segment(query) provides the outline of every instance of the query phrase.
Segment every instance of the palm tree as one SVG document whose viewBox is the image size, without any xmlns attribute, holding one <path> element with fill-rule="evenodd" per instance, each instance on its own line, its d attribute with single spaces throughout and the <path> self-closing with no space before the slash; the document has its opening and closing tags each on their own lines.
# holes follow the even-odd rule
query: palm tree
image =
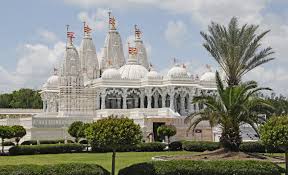
<svg viewBox="0 0 288 175">
<path fill-rule="evenodd" d="M 241 81 L 242 76 L 251 70 L 258 66 L 268 62 L 274 59 L 274 58 L 269 57 L 274 53 L 271 47 L 260 49 L 261 44 L 260 41 L 269 31 L 265 31 L 257 36 L 256 32 L 259 26 L 257 25 L 248 25 L 246 24 L 240 27 L 238 26 L 238 22 L 237 18 L 233 17 L 227 27 L 217 24 L 213 22 L 208 28 L 209 34 L 203 33 L 205 32 L 200 32 L 205 41 L 203 45 L 220 66 L 221 66 L 227 77 L 228 86 L 238 85 Z"/>
<path fill-rule="evenodd" d="M 265 100 L 260 98 L 255 95 L 258 92 L 262 90 L 271 90 L 268 88 L 258 88 L 256 82 L 252 81 L 246 82 L 239 85 L 225 88 L 221 80 L 218 72 L 216 72 L 216 79 L 218 94 L 216 95 L 207 95 L 203 94 L 200 96 L 194 97 L 193 103 L 197 103 L 202 104 L 205 106 L 202 110 L 195 112 L 191 114 L 185 119 L 185 123 L 190 124 L 189 131 L 190 129 L 194 130 L 200 122 L 209 120 L 211 127 L 218 125 L 220 125 L 222 132 L 221 136 L 220 141 L 222 145 L 226 151 L 239 151 L 239 147 L 242 140 L 240 134 L 240 126 L 243 124 L 247 124 L 251 125 L 254 130 L 258 133 L 256 124 L 260 123 L 259 122 L 259 114 L 261 114 L 259 109 L 264 108 L 269 108 L 272 106 Z"/>
</svg>

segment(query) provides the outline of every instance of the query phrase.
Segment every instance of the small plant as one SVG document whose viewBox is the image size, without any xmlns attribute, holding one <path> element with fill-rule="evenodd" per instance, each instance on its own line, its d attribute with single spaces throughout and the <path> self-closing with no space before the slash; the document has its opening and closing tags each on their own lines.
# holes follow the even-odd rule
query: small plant
<svg viewBox="0 0 288 175">
<path fill-rule="evenodd" d="M 122 147 L 132 145 L 130 146 L 136 145 L 141 142 L 142 136 L 141 130 L 139 125 L 135 124 L 133 120 L 126 118 L 123 117 L 119 118 L 111 116 L 110 117 L 103 119 L 98 120 L 94 123 L 89 126 L 85 131 L 86 137 L 91 144 L 92 147 L 106 147 L 107 149 L 111 149 L 113 153 L 112 156 L 112 170 L 110 174 L 115 175 L 115 163 L 116 151 Z"/>
<path fill-rule="evenodd" d="M 5 140 L 5 139 L 9 139 L 13 138 L 13 129 L 9 126 L 0 126 L 0 136 L 2 143 L 1 141 L 2 145 L 2 152 L 4 155 L 4 144 L 3 144 Z"/>
<path fill-rule="evenodd" d="M 270 146 L 279 147 L 285 151 L 286 169 L 286 175 L 288 175 L 288 116 L 282 116 L 280 117 L 273 117 L 268 120 L 260 129 L 261 139 L 265 145 Z"/>
<path fill-rule="evenodd" d="M 160 126 L 157 130 L 157 134 L 163 139 L 165 139 L 166 136 L 168 139 L 168 145 L 170 142 L 170 137 L 175 136 L 177 132 L 176 127 L 172 125 L 164 125 Z"/>
<path fill-rule="evenodd" d="M 13 132 L 13 136 L 15 139 L 16 144 L 18 147 L 19 143 L 19 142 L 21 139 L 22 138 L 26 135 L 26 131 L 24 127 L 19 125 L 14 125 L 13 127 L 12 125 Z"/>
<path fill-rule="evenodd" d="M 84 132 L 82 130 L 84 123 L 80 121 L 75 121 L 77 122 L 74 122 L 70 125 L 68 129 L 68 133 L 73 137 L 75 138 L 75 142 L 78 143 L 79 139 L 84 137 Z"/>
</svg>

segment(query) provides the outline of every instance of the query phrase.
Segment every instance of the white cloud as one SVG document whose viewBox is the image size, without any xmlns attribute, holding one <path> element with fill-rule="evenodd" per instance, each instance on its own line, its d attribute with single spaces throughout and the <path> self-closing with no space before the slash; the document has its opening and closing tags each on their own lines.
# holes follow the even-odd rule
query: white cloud
<svg viewBox="0 0 288 175">
<path fill-rule="evenodd" d="M 185 22 L 178 20 L 180 21 L 172 21 L 168 22 L 167 29 L 166 27 L 165 33 L 165 37 L 166 39 L 169 43 L 170 44 L 176 47 L 180 47 L 183 43 L 187 42 L 187 35 L 188 37 L 187 26 L 183 23 Z"/>
<path fill-rule="evenodd" d="M 108 9 L 98 8 L 95 12 L 91 12 L 89 13 L 84 11 L 79 13 L 78 15 L 78 19 L 82 22 L 87 22 L 90 27 L 95 30 L 98 31 L 100 30 L 101 31 L 107 27 L 108 23 Z"/>
<path fill-rule="evenodd" d="M 288 93 L 288 88 L 287 90 L 288 84 L 288 70 L 278 65 L 279 66 L 269 67 L 265 67 L 261 66 L 256 68 L 247 74 L 244 78 L 246 80 L 256 80 L 258 81 L 260 86 L 263 86 L 272 88 L 275 92 L 287 95 Z"/>
<path fill-rule="evenodd" d="M 54 42 L 52 47 L 48 47 L 47 45 L 41 43 L 31 44 L 26 44 L 22 45 L 18 51 L 19 56 L 16 68 L 14 71 L 8 71 L 4 68 L 0 66 L 0 90 L 4 91 L 8 91 L 17 89 L 25 87 L 34 88 L 40 88 L 41 86 L 47 79 L 52 73 L 53 67 L 59 67 L 60 60 L 62 60 L 65 49 L 65 43 L 60 41 Z M 45 36 L 53 36 L 52 33 L 47 31 Z M 41 33 L 37 33 L 42 37 Z M 55 34 L 55 39 L 57 38 Z M 53 40 L 49 40 L 50 42 Z"/>
<path fill-rule="evenodd" d="M 39 30 L 38 31 L 39 36 L 44 40 L 44 41 L 54 43 L 52 42 L 56 42 L 58 39 L 55 33 L 52 32 L 47 30 L 41 29 Z"/>
</svg>

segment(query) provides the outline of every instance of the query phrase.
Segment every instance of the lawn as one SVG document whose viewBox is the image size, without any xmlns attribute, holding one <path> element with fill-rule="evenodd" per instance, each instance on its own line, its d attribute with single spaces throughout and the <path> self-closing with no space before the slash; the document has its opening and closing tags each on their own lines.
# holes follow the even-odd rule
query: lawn
<svg viewBox="0 0 288 175">
<path fill-rule="evenodd" d="M 69 163 L 73 162 L 74 163 L 92 163 L 98 164 L 110 171 L 111 169 L 111 159 L 112 153 L 74 153 L 72 154 L 52 154 L 40 155 L 18 156 L 0 156 L 0 165 L 5 165 L 28 164 L 52 164 Z M 117 153 L 116 164 L 116 172 L 121 169 L 135 163 L 150 161 L 153 156 L 166 155 L 175 155 L 192 154 L 196 153 L 181 151 L 177 152 L 135 152 Z"/>
</svg>

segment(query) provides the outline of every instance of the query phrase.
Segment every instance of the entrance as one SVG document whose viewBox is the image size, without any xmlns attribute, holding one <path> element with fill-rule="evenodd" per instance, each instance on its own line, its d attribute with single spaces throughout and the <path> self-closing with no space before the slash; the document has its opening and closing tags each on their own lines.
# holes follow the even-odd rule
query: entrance
<svg viewBox="0 0 288 175">
<path fill-rule="evenodd" d="M 160 141 L 161 142 L 162 141 L 160 136 L 158 136 L 157 131 L 157 130 L 160 126 L 165 125 L 165 122 L 153 122 L 153 131 L 154 141 Z"/>
</svg>

